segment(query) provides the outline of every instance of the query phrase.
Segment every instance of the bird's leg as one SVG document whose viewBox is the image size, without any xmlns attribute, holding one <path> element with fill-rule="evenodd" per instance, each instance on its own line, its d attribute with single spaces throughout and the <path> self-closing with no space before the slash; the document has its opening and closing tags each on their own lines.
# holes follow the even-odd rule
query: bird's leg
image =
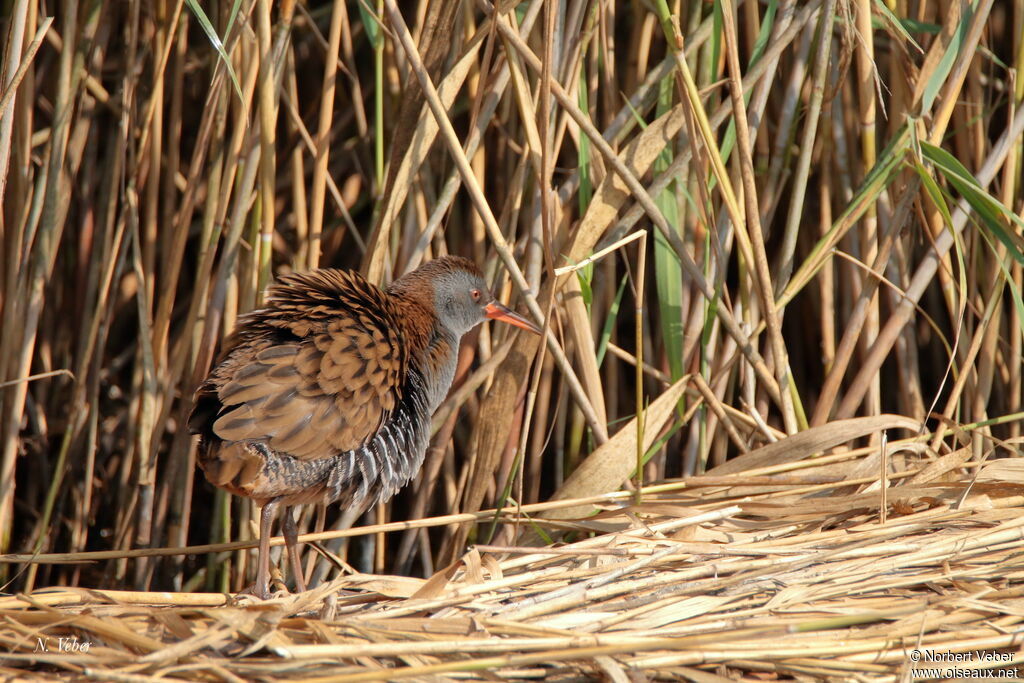
<svg viewBox="0 0 1024 683">
<path fill-rule="evenodd" d="M 261 599 L 269 599 L 270 595 L 269 590 L 270 568 L 269 547 L 272 525 L 279 503 L 280 498 L 275 498 L 264 504 L 261 512 L 259 545 L 258 550 L 258 565 L 256 583 L 254 587 L 254 594 Z"/>
<path fill-rule="evenodd" d="M 291 571 L 294 576 L 295 584 L 297 592 L 304 592 L 307 590 L 302 569 L 300 565 L 300 560 L 297 545 L 297 531 L 295 519 L 293 513 L 293 507 L 285 508 L 282 530 L 289 558 Z"/>
<path fill-rule="evenodd" d="M 323 532 L 326 524 L 326 504 L 321 503 L 316 506 L 317 510 L 317 516 L 314 528 L 315 533 Z M 314 569 L 317 558 L 317 553 L 310 553 L 307 559 L 303 575 L 306 576 L 314 577 Z"/>
</svg>

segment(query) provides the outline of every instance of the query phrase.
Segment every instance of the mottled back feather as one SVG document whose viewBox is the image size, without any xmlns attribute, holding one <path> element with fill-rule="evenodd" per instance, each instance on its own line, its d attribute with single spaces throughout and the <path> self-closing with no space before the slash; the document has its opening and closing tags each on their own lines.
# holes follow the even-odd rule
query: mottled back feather
<svg viewBox="0 0 1024 683">
<path fill-rule="evenodd" d="M 401 400 L 412 349 L 404 338 L 403 312 L 394 298 L 357 274 L 328 268 L 306 273 L 286 275 L 268 289 L 266 307 L 241 317 L 237 330 L 226 343 L 222 359 L 197 392 L 195 405 L 188 427 L 208 440 L 263 442 L 273 450 L 302 459 L 328 458 L 363 446 L 375 434 Z"/>
</svg>

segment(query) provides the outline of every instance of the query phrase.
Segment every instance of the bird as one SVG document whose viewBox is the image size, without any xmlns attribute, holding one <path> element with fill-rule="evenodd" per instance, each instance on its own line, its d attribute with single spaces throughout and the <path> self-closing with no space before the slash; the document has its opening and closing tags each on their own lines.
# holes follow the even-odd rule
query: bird
<svg viewBox="0 0 1024 683">
<path fill-rule="evenodd" d="M 360 512 L 389 499 L 420 470 L 429 442 L 431 417 L 447 394 L 454 376 L 461 337 L 486 319 L 498 320 L 540 334 L 537 325 L 498 302 L 487 288 L 481 270 L 473 261 L 455 255 L 431 260 L 380 289 L 355 271 L 326 268 L 283 275 L 266 290 L 263 307 L 241 316 L 205 380 L 197 387 L 187 424 L 191 433 L 199 436 L 196 461 L 210 484 L 261 505 L 256 583 L 249 590 L 261 599 L 269 598 L 269 542 L 277 508 L 283 508 L 282 530 L 297 591 L 306 591 L 297 550 L 297 532 L 293 508 L 306 503 L 337 503 Z"/>
</svg>

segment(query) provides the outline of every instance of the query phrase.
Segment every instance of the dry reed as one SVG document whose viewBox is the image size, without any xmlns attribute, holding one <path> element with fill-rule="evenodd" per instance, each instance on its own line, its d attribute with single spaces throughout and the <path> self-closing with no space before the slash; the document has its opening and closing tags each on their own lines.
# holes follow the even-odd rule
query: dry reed
<svg viewBox="0 0 1024 683">
<path fill-rule="evenodd" d="M 712 681 L 735 674 L 815 679 L 905 678 L 907 648 L 958 651 L 1019 649 L 1019 478 L 1011 460 L 1020 455 L 1024 314 L 1024 4 L 1019 0 L 751 0 L 356 2 L 8 0 L 0 14 L 0 521 L 2 671 L 117 679 L 178 678 L 473 676 L 659 676 Z M 447 252 L 477 259 L 502 298 L 545 324 L 545 336 L 507 345 L 503 330 L 483 328 L 464 342 L 455 387 L 433 422 L 435 435 L 422 475 L 393 501 L 357 520 L 328 508 L 310 554 L 313 592 L 257 605 L 227 600 L 252 575 L 253 505 L 213 489 L 196 473 L 193 441 L 184 427 L 192 393 L 239 315 L 255 307 L 274 274 L 319 266 L 358 268 L 379 283 Z M 95 645 L 86 652 L 39 652 L 36 645 L 65 635 Z M 307 510 L 301 527 L 316 531 L 316 510 Z"/>
</svg>

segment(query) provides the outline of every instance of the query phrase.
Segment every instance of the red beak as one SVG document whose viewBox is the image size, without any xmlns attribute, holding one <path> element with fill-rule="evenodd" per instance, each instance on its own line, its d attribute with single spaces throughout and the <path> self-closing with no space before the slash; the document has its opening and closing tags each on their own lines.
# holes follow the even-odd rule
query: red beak
<svg viewBox="0 0 1024 683">
<path fill-rule="evenodd" d="M 485 317 L 505 322 L 540 335 L 542 331 L 533 323 L 529 320 L 496 301 L 493 301 L 485 306 Z"/>
</svg>

